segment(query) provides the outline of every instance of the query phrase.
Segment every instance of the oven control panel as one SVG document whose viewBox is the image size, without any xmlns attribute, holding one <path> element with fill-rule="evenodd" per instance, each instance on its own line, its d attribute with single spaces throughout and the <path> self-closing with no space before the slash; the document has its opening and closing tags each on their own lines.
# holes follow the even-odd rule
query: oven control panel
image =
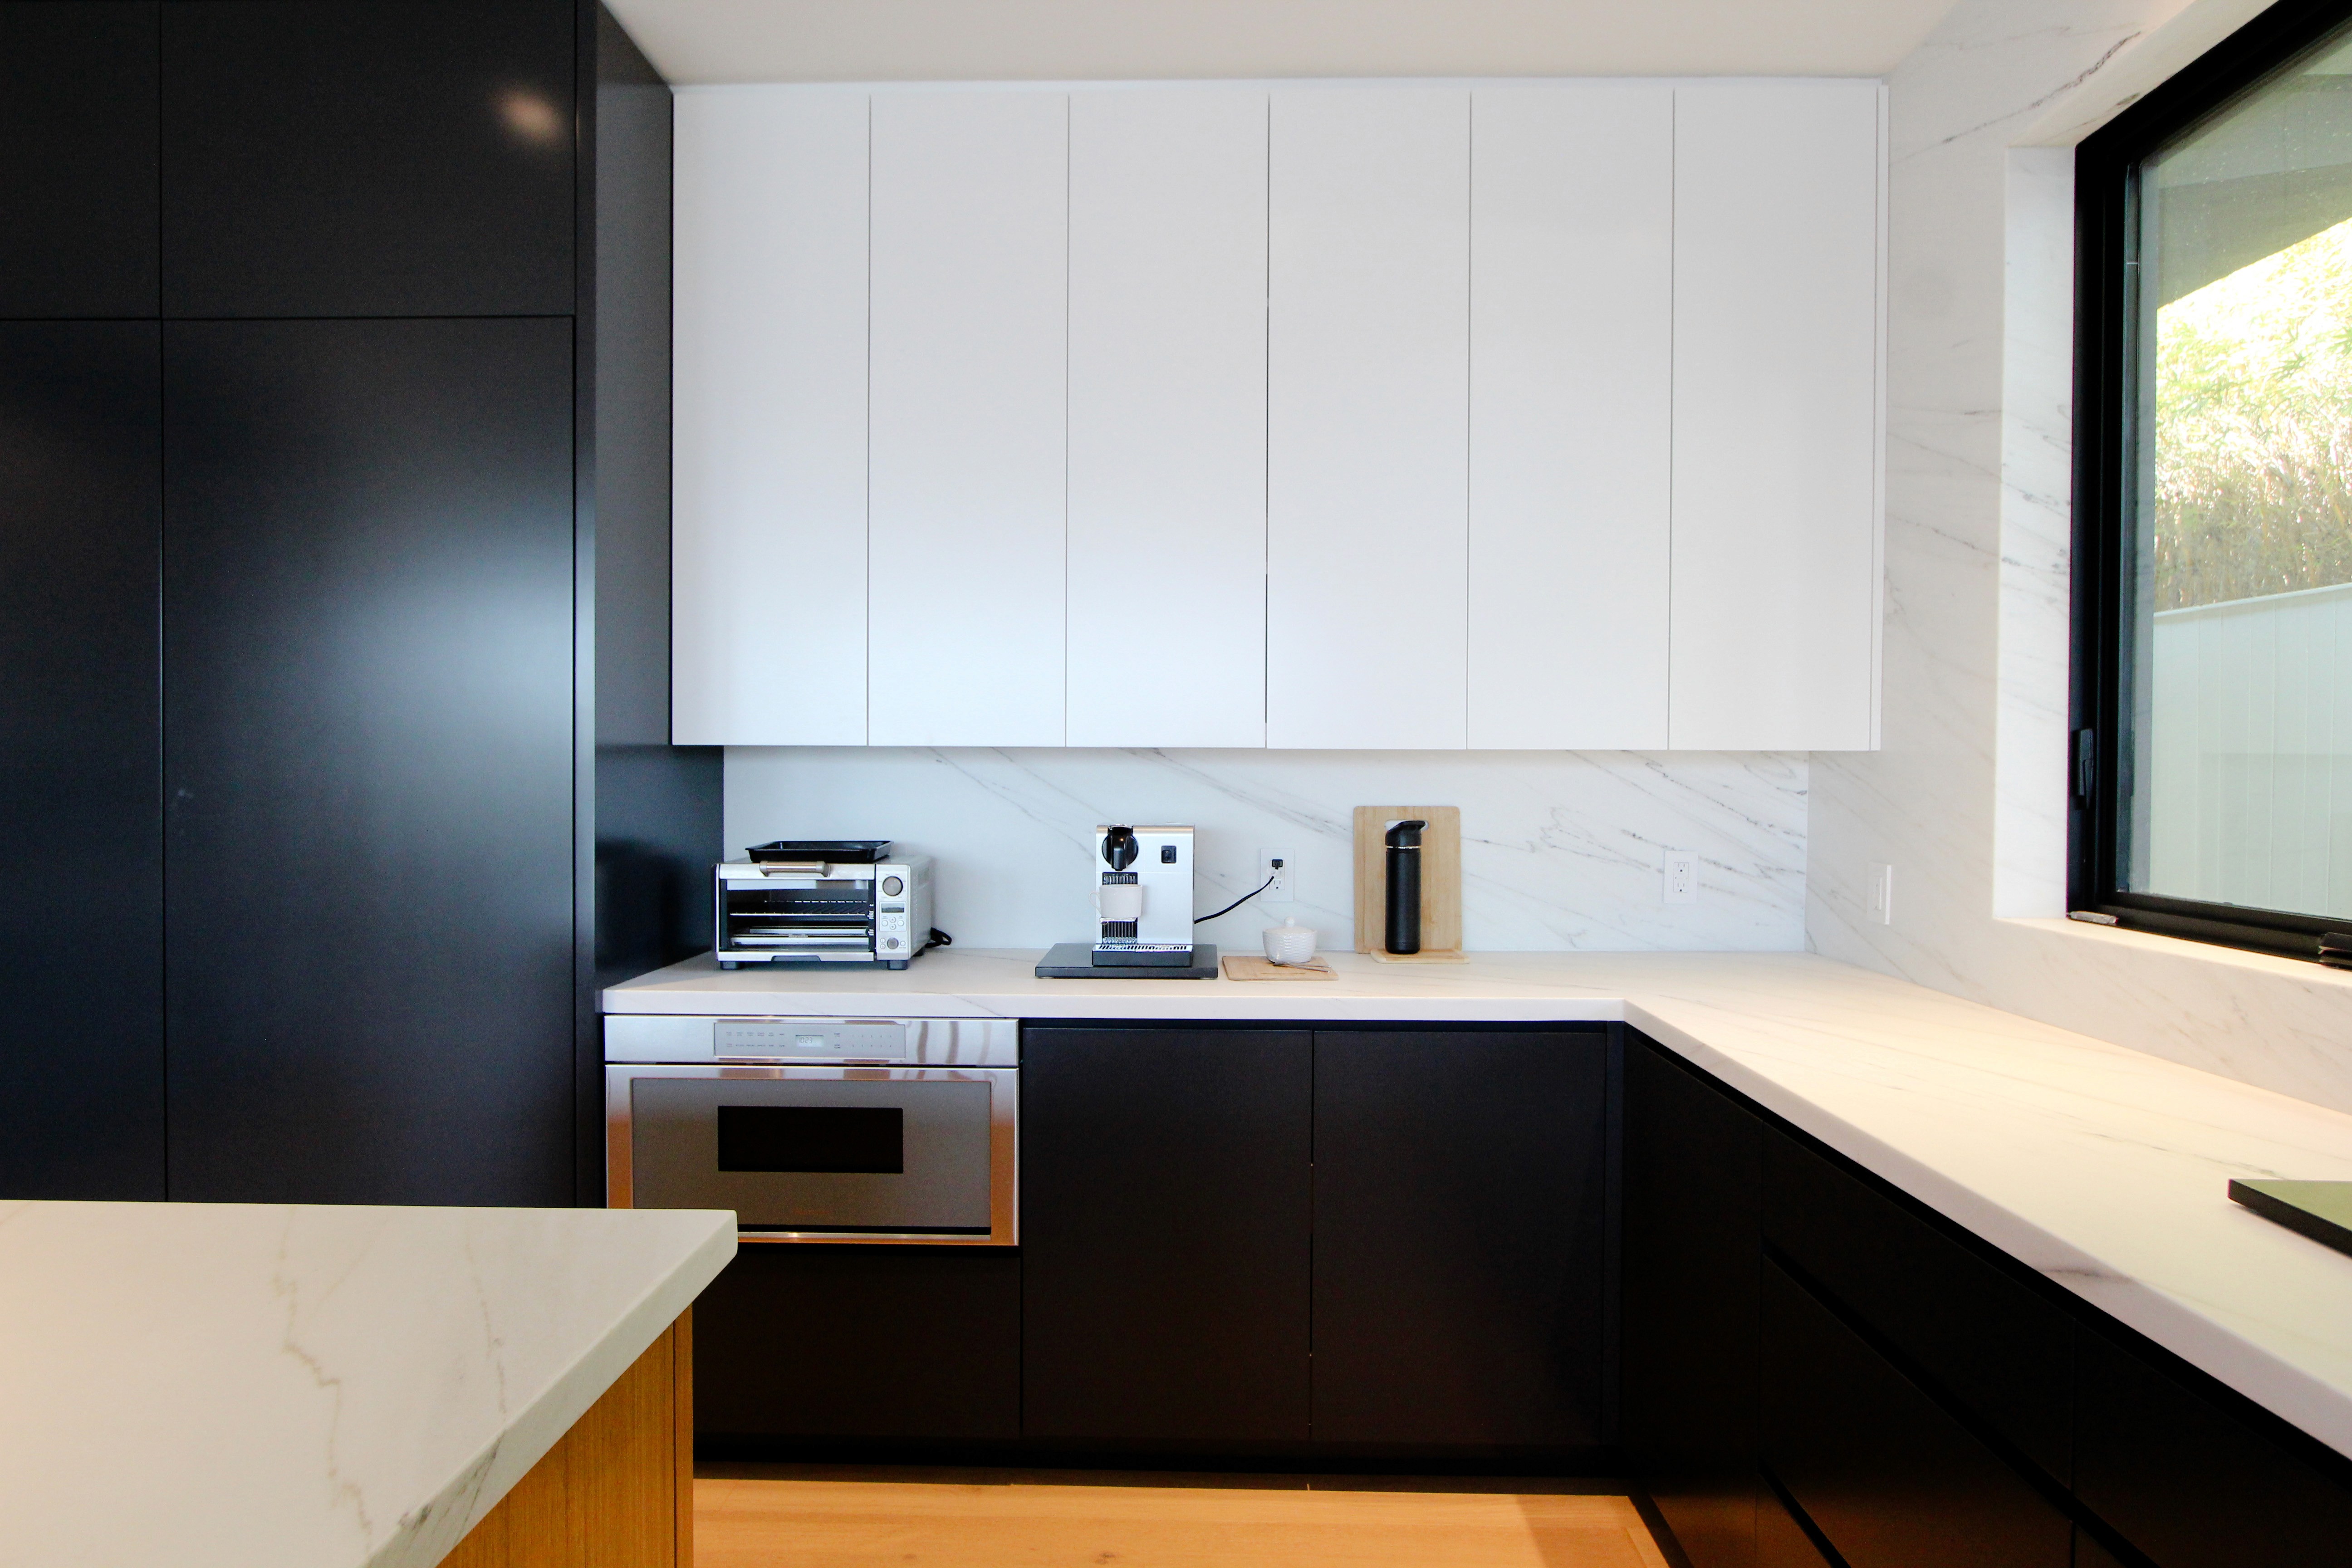
<svg viewBox="0 0 2352 1568">
<path fill-rule="evenodd" d="M 865 1022 L 760 1018 L 714 1020 L 712 1055 L 719 1059 L 898 1061 L 908 1058 L 908 1028 L 904 1023 L 882 1021 Z"/>
</svg>

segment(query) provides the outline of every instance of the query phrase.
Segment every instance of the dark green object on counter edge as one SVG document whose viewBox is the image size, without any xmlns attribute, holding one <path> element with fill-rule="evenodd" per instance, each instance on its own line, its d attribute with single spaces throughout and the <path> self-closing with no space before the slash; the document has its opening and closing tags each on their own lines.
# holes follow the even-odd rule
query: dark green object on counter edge
<svg viewBox="0 0 2352 1568">
<path fill-rule="evenodd" d="M 2231 1180 L 2228 1196 L 2254 1213 L 2341 1252 L 2352 1254 L 2352 1182 L 2340 1181 Z"/>
</svg>

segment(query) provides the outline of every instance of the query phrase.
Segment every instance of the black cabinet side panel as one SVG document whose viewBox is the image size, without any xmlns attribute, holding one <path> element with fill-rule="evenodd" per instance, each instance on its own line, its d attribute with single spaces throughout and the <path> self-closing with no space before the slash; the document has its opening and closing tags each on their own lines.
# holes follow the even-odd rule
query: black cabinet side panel
<svg viewBox="0 0 2352 1568">
<path fill-rule="evenodd" d="M 1837 1568 L 1778 1495 L 1767 1489 L 1759 1499 L 1757 1545 L 1757 1568 Z"/>
<path fill-rule="evenodd" d="M 565 1205 L 573 1198 L 572 323 L 512 321 L 178 323 L 165 328 L 165 713 L 167 994 L 173 1198 L 356 1203 Z"/>
<path fill-rule="evenodd" d="M 2070 1568 L 2073 1522 L 1785 1273 L 1768 1262 L 1763 1286 L 1762 1446 L 1765 1463 L 1851 1568 Z"/>
<path fill-rule="evenodd" d="M 1604 1179 L 1607 1038 L 1603 1032 L 1318 1032 L 1315 1044 L 1313 1434 L 1318 1445 L 1414 1447 L 1580 1447 L 1601 1442 L 1602 1296 L 1607 1282 Z"/>
<path fill-rule="evenodd" d="M 1774 1129 L 1766 1137 L 1766 1236 L 1957 1400 L 2062 1486 L 2071 1481 L 2073 1326 L 2063 1311 L 1853 1175 Z"/>
<path fill-rule="evenodd" d="M 547 314 L 574 309 L 574 11 L 562 0 L 168 0 L 163 29 L 163 314 L 173 317 Z"/>
<path fill-rule="evenodd" d="M 161 1006 L 162 869 L 156 672 L 161 460 L 159 330 L 152 322 L 0 323 L 0 837 L 8 844 L 0 881 L 0 994 L 5 996 L 6 1090 L 0 1094 L 0 1194 L 13 1198 L 160 1199 L 164 1196 L 163 1063 Z"/>
<path fill-rule="evenodd" d="M 1626 1053 L 1621 1435 L 1631 1466 L 1695 1568 L 1754 1568 L 1757 1546 L 1757 1412 L 1761 1203 L 1761 1124 L 1754 1116 L 1673 1061 L 1659 1047 L 1629 1033 Z"/>
<path fill-rule="evenodd" d="M 1024 1030 L 1022 1175 L 1024 1436 L 1149 1447 L 1303 1443 L 1308 1436 L 1311 1036 L 1304 1032 L 1032 1027 Z"/>
<path fill-rule="evenodd" d="M 2077 1335 L 2077 1495 L 2084 1505 L 2164 1568 L 2284 1568 L 2343 1560 L 2352 1537 L 2352 1493 L 2342 1460 L 2327 1454 L 2307 1461 L 2121 1347 L 2087 1330 Z"/>
<path fill-rule="evenodd" d="M 695 1305 L 695 1424 L 708 1451 L 749 1451 L 829 1439 L 866 1439 L 905 1443 L 1008 1442 L 1020 1436 L 1020 1256 L 1009 1248 L 950 1247 L 746 1245 Z"/>
<path fill-rule="evenodd" d="M 152 317 L 157 313 L 158 182 L 159 142 L 157 108 L 158 6 L 153 0 L 20 0 L 0 5 L 0 317 Z"/>
</svg>

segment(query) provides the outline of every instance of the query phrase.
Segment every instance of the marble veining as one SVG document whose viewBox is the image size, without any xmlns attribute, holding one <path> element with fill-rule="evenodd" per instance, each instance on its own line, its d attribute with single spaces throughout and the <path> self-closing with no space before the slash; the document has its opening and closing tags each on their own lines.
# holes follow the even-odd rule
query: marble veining
<svg viewBox="0 0 2352 1568">
<path fill-rule="evenodd" d="M 1816 955 L 1783 953 L 1483 953 L 1462 966 L 1404 968 L 1337 953 L 1333 983 L 1037 981 L 1034 951 L 929 954 L 906 972 L 787 975 L 719 972 L 704 957 L 606 991 L 606 1012 L 871 1014 L 946 1016 L 1555 1021 L 1622 1018 L 1881 1176 L 2339 1450 L 2352 1456 L 2352 1260 L 2228 1202 L 2227 1180 L 2250 1174 L 2352 1180 L 2352 1115 Z"/>
<path fill-rule="evenodd" d="M 2256 0 L 1961 0 L 1889 79 L 1887 460 L 1883 751 L 1811 758 L 1806 879 L 1808 945 L 1817 952 L 2338 1110 L 2352 1110 L 2352 983 L 2316 967 L 2063 922 L 2067 803 L 2073 298 L 2072 144 L 2260 7 Z M 1866 912 L 1873 865 L 1896 867 L 1894 922 L 1880 925 Z"/>
<path fill-rule="evenodd" d="M 938 923 L 963 943 L 981 946 L 1042 945 L 1087 934 L 1093 826 L 1104 821 L 1188 823 L 1196 826 L 1197 909 L 1205 914 L 1250 890 L 1260 848 L 1290 850 L 1300 898 L 1291 905 L 1254 904 L 1202 928 L 1202 939 L 1254 951 L 1262 927 L 1293 914 L 1335 947 L 1353 946 L 1352 807 L 1370 804 L 1454 805 L 1463 808 L 1465 946 L 1473 950 L 1794 950 L 1802 946 L 1807 767 L 1803 757 L 1773 753 L 1324 752 L 1186 751 L 732 748 L 726 759 L 726 840 L 731 854 L 765 838 L 886 836 L 937 861 Z M 1663 859 L 1670 850 L 1700 857 L 1700 899 L 1692 905 L 1663 903 Z"/>
<path fill-rule="evenodd" d="M 167 1568 L 422 1568 L 440 1561 L 682 1310 L 733 1255 L 732 1215 L 703 1212 L 17 1202 L 0 1205 L 0 1559 L 16 1568 L 129 1563 Z"/>
</svg>

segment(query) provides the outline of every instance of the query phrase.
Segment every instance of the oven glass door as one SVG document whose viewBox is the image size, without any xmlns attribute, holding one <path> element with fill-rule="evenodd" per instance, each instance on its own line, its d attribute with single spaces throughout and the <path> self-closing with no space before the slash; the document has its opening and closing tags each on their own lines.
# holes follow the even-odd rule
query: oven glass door
<svg viewBox="0 0 2352 1568">
<path fill-rule="evenodd" d="M 626 1161 L 626 1202 L 632 1206 L 733 1209 L 745 1238 L 795 1236 L 843 1240 L 881 1237 L 993 1241 L 1009 1205 L 999 1202 L 1000 1166 L 1009 1165 L 1013 1075 L 1005 1069 L 670 1068 L 620 1069 L 613 1085 L 615 1163 Z"/>
</svg>

